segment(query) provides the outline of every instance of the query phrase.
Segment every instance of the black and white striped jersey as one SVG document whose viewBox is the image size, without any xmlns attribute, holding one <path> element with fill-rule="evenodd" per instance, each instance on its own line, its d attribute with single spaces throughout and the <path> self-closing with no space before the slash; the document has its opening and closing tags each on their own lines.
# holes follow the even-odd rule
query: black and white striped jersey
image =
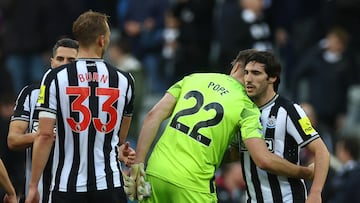
<svg viewBox="0 0 360 203">
<path fill-rule="evenodd" d="M 69 192 L 83 192 L 110 189 L 122 186 L 122 176 L 120 170 L 120 165 L 117 159 L 117 145 L 119 141 L 118 133 L 123 116 L 132 116 L 134 95 L 134 82 L 132 77 L 129 73 L 123 72 L 108 64 L 101 59 L 80 59 L 72 63 L 56 68 L 44 75 L 40 89 L 40 93 L 36 109 L 45 112 L 56 115 L 56 136 L 53 160 L 51 189 L 56 191 Z"/>
<path fill-rule="evenodd" d="M 272 100 L 260 108 L 261 112 L 261 121 L 266 143 L 269 150 L 279 156 L 282 157 L 295 164 L 300 164 L 299 155 L 300 149 L 319 137 L 305 113 L 299 105 L 289 101 L 278 95 L 276 95 Z M 307 194 L 306 188 L 303 180 L 273 175 L 257 167 L 244 147 L 242 148 L 243 154 L 241 160 L 243 168 L 244 177 L 246 181 L 248 202 L 255 203 L 281 203 L 286 202 L 288 203 L 305 202 Z"/>
<path fill-rule="evenodd" d="M 21 120 L 29 123 L 27 132 L 31 133 L 37 131 L 38 123 L 38 113 L 35 109 L 39 93 L 40 84 L 35 84 L 24 87 L 17 98 L 13 116 L 12 115 L 11 121 Z M 40 179 L 38 186 L 38 190 L 40 195 L 40 202 L 46 203 L 49 202 L 50 191 L 51 175 L 51 161 L 52 159 L 50 155 L 49 160 Z M 26 148 L 25 180 L 25 193 L 27 196 L 28 188 L 31 176 L 32 156 L 32 147 Z"/>
</svg>

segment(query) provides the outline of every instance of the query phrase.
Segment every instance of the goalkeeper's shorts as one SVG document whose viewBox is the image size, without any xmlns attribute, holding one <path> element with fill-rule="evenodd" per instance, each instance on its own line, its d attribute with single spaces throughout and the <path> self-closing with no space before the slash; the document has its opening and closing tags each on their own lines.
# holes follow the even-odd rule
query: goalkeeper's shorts
<svg viewBox="0 0 360 203">
<path fill-rule="evenodd" d="M 144 199 L 141 203 L 162 203 L 167 202 L 171 203 L 172 202 L 199 202 L 216 203 L 217 201 L 216 193 L 202 193 L 177 186 L 172 183 L 163 180 L 157 177 L 147 174 L 147 181 L 149 181 L 152 187 L 152 195 L 149 197 Z"/>
</svg>

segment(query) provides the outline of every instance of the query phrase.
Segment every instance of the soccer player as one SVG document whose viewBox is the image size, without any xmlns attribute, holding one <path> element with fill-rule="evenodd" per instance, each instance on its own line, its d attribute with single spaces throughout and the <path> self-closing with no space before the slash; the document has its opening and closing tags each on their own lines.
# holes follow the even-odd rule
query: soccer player
<svg viewBox="0 0 360 203">
<path fill-rule="evenodd" d="M 9 177 L 6 169 L 1 159 L 0 160 L 0 187 L 4 190 L 6 194 L 4 198 L 4 203 L 15 203 L 19 202 L 17 200 L 16 192 L 13 186 Z"/>
<path fill-rule="evenodd" d="M 110 42 L 110 32 L 107 15 L 92 11 L 82 13 L 74 22 L 72 28 L 74 36 L 79 43 L 78 57 L 76 61 L 67 65 L 52 70 L 44 75 L 36 108 L 39 112 L 39 125 L 33 148 L 33 154 L 32 171 L 28 194 L 26 202 L 35 202 L 37 198 L 37 186 L 42 172 L 48 159 L 54 138 L 53 130 L 56 122 L 56 134 L 52 168 L 51 195 L 52 201 L 60 203 L 83 202 L 109 202 L 118 203 L 127 201 L 123 186 L 123 182 L 118 155 L 123 157 L 129 155 L 132 151 L 125 142 L 132 116 L 134 95 L 134 82 L 132 77 L 129 73 L 123 72 L 103 61 L 103 55 Z"/>
<path fill-rule="evenodd" d="M 36 135 L 38 124 L 38 113 L 35 109 L 35 107 L 39 93 L 40 84 L 35 84 L 24 87 L 17 99 L 15 109 L 9 126 L 8 143 L 9 148 L 13 150 L 22 150 L 26 149 L 26 172 L 25 176 L 26 180 L 25 187 L 25 194 L 27 194 L 31 171 L 32 144 Z M 78 42 L 68 38 L 64 38 L 57 41 L 53 48 L 51 61 L 51 68 L 56 68 L 60 66 L 71 62 L 75 60 L 78 52 Z M 50 193 L 49 188 L 50 188 L 51 172 L 50 166 L 52 162 L 48 162 L 47 168 L 44 172 L 39 185 L 40 202 L 48 202 Z"/>
<path fill-rule="evenodd" d="M 300 163 L 299 156 L 301 147 L 305 147 L 314 154 L 314 177 L 308 198 L 305 185 L 303 179 L 297 178 L 289 178 L 285 176 L 268 172 L 256 166 L 256 162 L 250 149 L 244 149 L 242 161 L 244 176 L 247 186 L 248 202 L 264 203 L 289 202 L 321 202 L 321 194 L 327 175 L 329 164 L 329 153 L 325 145 L 317 132 L 313 127 L 308 117 L 300 106 L 278 95 L 277 92 L 280 81 L 281 65 L 273 54 L 269 52 L 263 51 L 253 53 L 246 62 L 244 79 L 246 92 L 260 109 L 261 113 L 260 121 L 263 127 L 263 132 L 268 149 L 272 153 L 282 157 L 292 163 L 296 164 Z"/>
<path fill-rule="evenodd" d="M 143 163 L 158 131 L 160 124 L 169 117 L 169 121 L 153 150 L 147 163 L 146 176 L 152 187 L 152 195 L 143 202 L 216 202 L 217 200 L 214 184 L 214 173 L 219 166 L 225 152 L 236 133 L 240 130 L 245 144 L 259 167 L 275 173 L 292 177 L 308 177 L 312 175 L 312 170 L 306 167 L 297 166 L 269 152 L 263 139 L 262 128 L 259 119 L 260 111 L 248 97 L 242 84 L 243 77 L 242 60 L 235 60 L 230 75 L 211 73 L 198 73 L 187 76 L 169 88 L 163 97 L 152 109 L 147 115 L 141 130 L 136 149 L 135 163 L 132 168 Z M 242 51 L 239 55 L 245 54 L 250 51 Z"/>
</svg>

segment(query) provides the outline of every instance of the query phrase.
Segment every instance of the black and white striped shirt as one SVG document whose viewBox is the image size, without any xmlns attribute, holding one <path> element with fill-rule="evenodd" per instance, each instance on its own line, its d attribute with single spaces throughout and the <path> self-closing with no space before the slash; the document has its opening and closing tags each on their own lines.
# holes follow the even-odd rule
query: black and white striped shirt
<svg viewBox="0 0 360 203">
<path fill-rule="evenodd" d="M 299 155 L 300 149 L 319 137 L 302 108 L 298 105 L 289 101 L 278 95 L 276 95 L 272 100 L 260 108 L 261 112 L 261 121 L 266 143 L 270 151 L 281 157 L 282 157 L 295 164 L 300 164 Z M 244 177 L 247 185 L 247 194 L 249 203 L 278 203 L 305 202 L 307 194 L 306 188 L 303 180 L 273 175 L 257 167 L 252 159 L 246 149 L 242 149 L 243 153 L 241 160 L 243 168 Z"/>
<path fill-rule="evenodd" d="M 56 191 L 69 192 L 83 192 L 99 190 L 111 189 L 122 186 L 122 176 L 120 170 L 120 165 L 117 159 L 117 145 L 119 141 L 119 133 L 121 121 L 123 116 L 132 116 L 133 109 L 134 89 L 134 82 L 132 76 L 128 73 L 123 72 L 106 63 L 101 59 L 80 59 L 72 63 L 68 64 L 48 72 L 43 78 L 36 110 L 53 114 L 56 114 L 56 125 L 57 131 L 55 143 L 52 172 L 53 175 L 51 189 Z"/>
<path fill-rule="evenodd" d="M 28 128 L 27 132 L 32 133 L 37 131 L 38 123 L 38 111 L 35 111 L 35 109 L 40 89 L 39 91 L 40 84 L 32 84 L 34 85 L 29 85 L 23 88 L 20 93 L 16 101 L 16 103 L 13 116 L 12 115 L 11 121 L 15 121 L 18 120 L 28 122 Z M 38 189 L 40 196 L 40 202 L 46 203 L 49 202 L 50 191 L 51 175 L 51 161 L 52 159 L 50 155 L 49 160 L 45 168 L 41 177 L 38 185 Z M 28 188 L 31 176 L 32 156 L 32 147 L 26 148 L 25 181 L 25 192 L 26 196 L 28 192 Z"/>
</svg>

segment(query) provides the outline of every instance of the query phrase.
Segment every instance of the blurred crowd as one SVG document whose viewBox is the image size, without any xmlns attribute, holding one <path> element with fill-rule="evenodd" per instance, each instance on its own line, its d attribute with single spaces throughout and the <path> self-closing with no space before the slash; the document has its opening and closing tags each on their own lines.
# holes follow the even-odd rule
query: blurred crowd
<svg viewBox="0 0 360 203">
<path fill-rule="evenodd" d="M 325 141 L 331 153 L 339 159 L 336 152 L 338 142 L 342 142 L 345 137 L 360 137 L 360 40 L 360 0 L 145 0 L 77 0 L 33 0 L 29 1 L 11 0 L 0 0 L 0 83 L 0 103 L 1 157 L 11 157 L 3 154 L 12 154 L 18 158 L 4 160 L 6 167 L 22 169 L 23 152 L 10 152 L 6 146 L 7 128 L 16 96 L 23 86 L 39 81 L 50 66 L 49 61 L 52 46 L 59 38 L 71 36 L 72 23 L 80 13 L 89 9 L 109 14 L 112 33 L 112 41 L 106 56 L 107 60 L 119 68 L 132 73 L 136 82 L 136 102 L 134 120 L 139 120 L 141 108 L 148 95 L 162 95 L 170 85 L 189 73 L 200 72 L 215 72 L 228 73 L 232 67 L 230 63 L 235 57 L 239 50 L 253 48 L 260 50 L 273 50 L 282 61 L 283 74 L 279 93 L 288 96 L 313 112 L 315 127 Z M 10 175 L 21 195 L 23 177 L 17 177 L 15 173 Z M 140 125 L 136 122 L 132 126 L 130 136 L 137 136 Z M 342 167 L 334 167 L 333 178 L 341 175 Z M 238 169 L 237 164 L 226 167 L 224 172 L 232 172 L 232 168 Z M 304 152 L 303 156 L 306 161 L 312 159 Z M 352 160 L 357 163 L 359 155 L 355 155 Z M 360 152 L 360 148 L 357 144 L 355 151 Z M 228 182 L 219 180 L 222 185 Z M 360 170 L 355 167 L 350 168 Z"/>
</svg>

